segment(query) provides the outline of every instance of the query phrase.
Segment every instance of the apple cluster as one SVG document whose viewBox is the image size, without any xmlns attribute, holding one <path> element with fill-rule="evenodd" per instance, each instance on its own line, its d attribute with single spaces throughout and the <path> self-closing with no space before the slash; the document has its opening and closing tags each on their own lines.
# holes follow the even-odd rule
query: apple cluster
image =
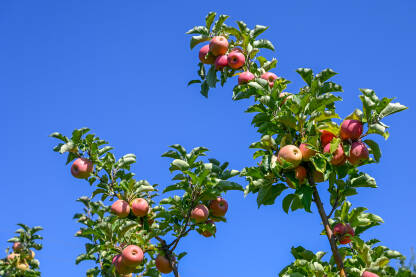
<svg viewBox="0 0 416 277">
<path fill-rule="evenodd" d="M 34 251 L 25 248 L 23 244 L 20 242 L 14 242 L 12 247 L 13 251 L 13 252 L 8 255 L 6 259 L 8 263 L 11 263 L 16 262 L 16 268 L 22 271 L 26 271 L 30 268 L 28 262 L 34 259 L 35 255 Z"/>
<path fill-rule="evenodd" d="M 197 205 L 191 212 L 191 217 L 195 223 L 200 224 L 206 224 L 209 228 L 207 229 L 203 226 L 199 226 L 202 227 L 199 231 L 202 236 L 206 237 L 210 237 L 214 235 L 216 230 L 215 221 L 220 221 L 222 217 L 224 217 L 228 209 L 228 204 L 226 200 L 221 197 L 216 197 L 216 199 L 209 201 L 209 210 L 206 205 L 202 204 Z"/>
<path fill-rule="evenodd" d="M 354 229 L 353 229 L 349 223 L 337 223 L 333 228 L 333 235 L 336 236 L 340 244 L 347 244 L 351 242 L 352 237 L 354 237 L 355 233 Z"/>
</svg>

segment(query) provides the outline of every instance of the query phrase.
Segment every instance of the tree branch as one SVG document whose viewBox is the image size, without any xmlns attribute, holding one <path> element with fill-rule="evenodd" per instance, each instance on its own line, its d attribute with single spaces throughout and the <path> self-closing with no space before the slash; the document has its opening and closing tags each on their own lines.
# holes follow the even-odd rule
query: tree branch
<svg viewBox="0 0 416 277">
<path fill-rule="evenodd" d="M 339 189 L 337 189 L 337 195 L 333 206 L 331 211 L 327 217 L 327 218 L 331 218 L 331 217 L 333 213 L 336 209 L 338 205 L 339 197 Z"/>
</svg>

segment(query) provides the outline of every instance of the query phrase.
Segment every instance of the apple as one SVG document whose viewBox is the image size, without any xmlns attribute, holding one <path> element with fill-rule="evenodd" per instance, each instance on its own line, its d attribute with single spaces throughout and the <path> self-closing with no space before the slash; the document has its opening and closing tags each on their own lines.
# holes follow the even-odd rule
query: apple
<svg viewBox="0 0 416 277">
<path fill-rule="evenodd" d="M 228 48 L 228 41 L 225 37 L 221 36 L 214 36 L 210 42 L 209 47 L 210 52 L 215 56 L 223 55 L 227 52 Z"/>
<path fill-rule="evenodd" d="M 130 207 L 127 201 L 126 201 L 119 199 L 113 203 L 111 207 L 111 211 L 115 214 L 120 218 L 124 218 L 128 216 L 130 212 Z"/>
<path fill-rule="evenodd" d="M 302 160 L 305 161 L 309 161 L 311 157 L 315 155 L 316 153 L 317 152 L 313 150 L 308 148 L 308 144 L 304 143 L 301 143 L 299 146 L 299 148 L 302 154 Z"/>
<path fill-rule="evenodd" d="M 122 258 L 122 263 L 126 265 L 128 267 L 134 267 L 138 265 L 143 262 L 144 258 L 144 254 L 141 248 L 135 245 L 130 245 L 126 247 L 125 247 L 122 252 L 121 254 Z"/>
<path fill-rule="evenodd" d="M 269 86 L 272 88 L 274 84 L 274 81 L 278 78 L 277 75 L 271 72 L 266 72 L 261 75 L 261 78 L 268 81 L 269 82 Z"/>
<path fill-rule="evenodd" d="M 313 178 L 315 183 L 325 182 L 323 181 L 325 180 L 324 177 L 323 173 L 315 170 L 313 173 Z"/>
<path fill-rule="evenodd" d="M 346 231 L 346 227 L 344 223 L 338 223 L 334 226 L 333 230 L 333 234 L 336 235 L 343 235 Z"/>
<path fill-rule="evenodd" d="M 345 140 L 350 139 L 354 140 L 359 139 L 363 131 L 363 125 L 361 121 L 357 120 L 351 120 L 347 119 L 349 120 L 344 120 L 344 121 L 341 126 L 340 133 L 341 138 Z"/>
<path fill-rule="evenodd" d="M 369 152 L 366 146 L 363 142 L 359 141 L 352 143 L 350 151 L 350 156 L 349 154 L 348 160 L 352 165 L 356 165 L 361 163 L 363 161 L 368 159 L 369 157 Z"/>
<path fill-rule="evenodd" d="M 93 170 L 93 165 L 91 160 L 84 158 L 79 158 L 75 160 L 71 167 L 71 173 L 75 178 L 84 179 L 88 177 L 89 177 Z"/>
<path fill-rule="evenodd" d="M 239 74 L 238 79 L 238 84 L 242 84 L 247 83 L 254 79 L 255 77 L 256 76 L 252 73 L 248 71 L 246 71 Z"/>
<path fill-rule="evenodd" d="M 368 271 L 364 271 L 362 275 L 360 276 L 363 277 L 378 277 L 380 276 L 376 274 Z"/>
<path fill-rule="evenodd" d="M 290 168 L 290 169 L 295 168 L 299 165 L 302 160 L 302 154 L 299 148 L 294 145 L 285 145 L 280 149 L 278 153 L 277 160 L 279 163 L 283 164 L 283 160 L 284 160 L 292 164 Z"/>
<path fill-rule="evenodd" d="M 207 238 L 212 236 L 214 234 L 212 233 L 208 230 L 206 230 L 201 233 L 204 237 L 208 237 Z M 206 224 L 211 224 L 211 225 L 213 224 L 214 225 L 213 228 L 215 229 L 215 222 L 212 220 L 210 219 L 206 221 Z M 214 232 L 215 234 L 215 231 Z"/>
<path fill-rule="evenodd" d="M 343 148 L 341 144 L 339 144 L 337 148 L 333 154 L 331 161 L 331 164 L 336 165 L 341 165 L 345 163 L 346 159 Z M 330 153 L 330 148 L 331 144 L 329 142 L 324 148 L 324 153 Z"/>
<path fill-rule="evenodd" d="M 206 221 L 209 215 L 209 211 L 207 207 L 205 205 L 201 204 L 199 204 L 193 209 L 191 213 L 191 217 L 196 223 L 200 223 Z"/>
<path fill-rule="evenodd" d="M 233 69 L 238 69 L 244 65 L 245 63 L 245 58 L 244 54 L 238 51 L 234 51 L 228 54 L 228 66 L 229 66 Z"/>
<path fill-rule="evenodd" d="M 321 143 L 322 147 L 324 147 L 329 143 L 333 140 L 332 139 L 336 137 L 335 134 L 332 133 L 326 130 L 320 130 L 321 134 Z"/>
<path fill-rule="evenodd" d="M 121 254 L 117 254 L 119 255 L 114 256 L 112 260 L 112 264 L 114 265 L 117 272 L 118 273 L 123 276 L 125 275 L 123 274 L 128 274 L 132 272 L 134 269 L 130 267 L 125 264 L 123 258 Z"/>
<path fill-rule="evenodd" d="M 16 267 L 18 267 L 16 268 L 23 271 L 27 271 L 29 269 L 29 265 L 26 263 L 18 263 Z"/>
<path fill-rule="evenodd" d="M 352 238 L 355 234 L 354 229 L 348 223 L 346 224 L 345 225 L 345 231 L 341 238 L 340 237 L 340 241 L 339 239 L 340 244 L 346 244 L 350 243 Z"/>
<path fill-rule="evenodd" d="M 297 180 L 298 178 L 299 183 L 302 184 L 303 184 L 307 176 L 307 172 L 305 168 L 306 167 L 300 166 L 298 166 L 295 170 L 295 176 Z"/>
<path fill-rule="evenodd" d="M 202 63 L 207 64 L 214 64 L 216 57 L 209 52 L 209 45 L 206 45 L 202 47 L 199 52 L 199 58 Z"/>
<path fill-rule="evenodd" d="M 215 66 L 217 70 L 219 70 L 227 66 L 228 64 L 228 55 L 221 55 L 217 57 L 215 61 Z"/>
<path fill-rule="evenodd" d="M 20 254 L 14 253 L 12 253 L 8 255 L 7 258 L 8 261 L 11 261 L 20 257 Z"/>
<path fill-rule="evenodd" d="M 145 199 L 141 198 L 135 198 L 131 203 L 131 209 L 134 215 L 140 217 L 146 216 L 148 214 L 149 210 L 149 205 L 147 201 Z"/>
<path fill-rule="evenodd" d="M 156 267 L 157 268 L 159 272 L 167 274 L 168 273 L 172 272 L 173 269 L 168 259 L 168 258 L 161 254 L 160 254 L 156 257 L 155 261 Z"/>
<path fill-rule="evenodd" d="M 23 246 L 21 242 L 14 242 L 12 248 L 14 252 L 20 252 L 23 248 Z"/>
<path fill-rule="evenodd" d="M 33 260 L 35 256 L 35 252 L 31 250 L 30 249 L 27 256 L 28 258 L 28 260 Z"/>
<path fill-rule="evenodd" d="M 228 204 L 226 200 L 221 197 L 217 197 L 216 199 L 211 201 L 210 204 L 210 210 L 212 215 L 216 217 L 224 217 L 228 209 Z"/>
</svg>

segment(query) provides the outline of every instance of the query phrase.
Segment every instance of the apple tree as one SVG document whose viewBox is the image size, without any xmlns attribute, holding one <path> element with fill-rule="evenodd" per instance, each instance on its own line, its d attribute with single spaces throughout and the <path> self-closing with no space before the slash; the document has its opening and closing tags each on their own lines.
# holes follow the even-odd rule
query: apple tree
<svg viewBox="0 0 416 277">
<path fill-rule="evenodd" d="M 40 226 L 36 226 L 32 228 L 24 224 L 17 224 L 21 227 L 15 231 L 17 235 L 9 239 L 8 242 L 13 243 L 11 247 L 6 249 L 6 256 L 4 259 L 0 259 L 0 276 L 9 277 L 20 277 L 24 276 L 31 277 L 40 276 L 39 265 L 39 261 L 35 258 L 35 254 L 34 250 L 38 251 L 42 249 L 42 244 L 38 241 L 44 239 L 37 233 L 44 229 Z"/>
<path fill-rule="evenodd" d="M 266 26 L 257 25 L 251 30 L 243 21 L 237 21 L 236 27 L 224 24 L 228 16 L 220 14 L 215 24 L 216 13 L 211 12 L 206 16 L 204 25 L 194 27 L 186 33 L 193 35 L 190 41 L 191 49 L 206 42 L 199 50 L 198 77 L 187 84 L 200 84 L 201 94 L 208 98 L 209 89 L 238 77 L 232 96 L 234 102 L 250 98 L 255 101 L 245 111 L 254 114 L 252 123 L 259 134 L 259 139 L 250 145 L 255 151 L 252 158 L 259 160 L 258 165 L 245 167 L 240 173 L 248 182 L 244 194 L 256 193 L 258 206 L 274 204 L 277 198 L 281 197 L 283 210 L 287 213 L 299 210 L 312 214 L 312 205 L 316 206 L 324 229 L 321 235 L 326 235 L 331 251 L 330 259 L 323 259 L 325 252 L 314 253 L 300 246 L 291 248 L 295 261 L 280 272 L 280 276 L 364 276 L 412 276 L 397 270 L 388 263 L 393 259 L 403 260 L 403 256 L 398 252 L 379 245 L 379 241 L 375 239 L 365 241 L 360 238 L 363 232 L 382 223 L 382 218 L 367 211 L 366 207 L 354 207 L 348 200 L 362 189 L 377 187 L 375 179 L 365 172 L 363 166 L 378 163 L 381 158 L 380 146 L 372 136 L 379 135 L 385 139 L 389 137 L 388 126 L 381 121 L 386 117 L 407 108 L 391 98 L 379 98 L 372 89 L 360 89 L 359 98 L 362 106 L 352 111 L 349 115 L 342 117 L 336 112 L 336 103 L 342 100 L 343 87 L 330 79 L 337 74 L 330 68 L 315 74 L 311 68 L 300 68 L 296 70 L 305 83 L 297 92 L 287 90 L 290 81 L 271 72 L 277 65 L 277 59 L 268 60 L 259 54 L 262 49 L 275 50 L 271 41 L 258 37 L 267 30 Z M 320 198 L 325 189 L 329 193 L 330 201 L 324 204 Z"/>
</svg>

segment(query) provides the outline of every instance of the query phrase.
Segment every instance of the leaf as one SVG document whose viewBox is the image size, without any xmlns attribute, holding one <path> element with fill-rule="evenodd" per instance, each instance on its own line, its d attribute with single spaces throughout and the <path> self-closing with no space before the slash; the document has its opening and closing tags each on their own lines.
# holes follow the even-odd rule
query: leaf
<svg viewBox="0 0 416 277">
<path fill-rule="evenodd" d="M 227 15 L 220 15 L 218 20 L 216 22 L 212 30 L 212 32 L 214 32 L 215 33 L 220 31 L 223 25 L 223 24 L 225 21 L 229 16 Z"/>
<path fill-rule="evenodd" d="M 276 67 L 277 63 L 277 59 L 275 58 L 274 58 L 270 61 L 266 61 L 262 66 L 262 68 L 266 71 L 268 71 Z"/>
<path fill-rule="evenodd" d="M 207 41 L 210 39 L 208 36 L 202 35 L 198 35 L 200 36 L 193 36 L 191 39 L 190 44 L 190 48 L 192 49 L 197 45 L 200 43 Z"/>
<path fill-rule="evenodd" d="M 163 191 L 163 193 L 164 193 L 177 190 L 184 190 L 188 187 L 187 183 L 183 182 L 179 182 L 181 183 L 174 184 L 166 187 Z"/>
<path fill-rule="evenodd" d="M 256 48 L 265 48 L 270 50 L 275 51 L 275 48 L 273 44 L 269 40 L 265 39 L 261 39 L 253 42 L 253 47 Z"/>
<path fill-rule="evenodd" d="M 94 260 L 95 262 L 95 258 L 94 255 L 80 254 L 82 255 L 77 256 L 75 263 L 78 265 L 80 262 L 88 260 Z"/>
<path fill-rule="evenodd" d="M 283 184 L 278 184 L 276 185 L 269 185 L 261 188 L 259 192 L 258 191 L 257 202 L 259 208 L 262 205 L 270 205 L 274 204 L 275 200 L 287 187 Z"/>
<path fill-rule="evenodd" d="M 225 24 L 223 24 L 223 31 L 229 33 L 229 34 L 234 36 L 235 37 L 239 40 L 241 39 L 242 35 L 240 31 L 233 27 L 229 26 L 228 26 Z"/>
<path fill-rule="evenodd" d="M 300 190 L 302 193 L 301 198 L 303 206 L 307 212 L 311 212 L 310 206 L 311 208 L 313 190 L 311 187 L 307 186 L 303 185 Z"/>
<path fill-rule="evenodd" d="M 317 79 L 323 83 L 324 82 L 336 75 L 338 74 L 331 69 L 329 68 L 326 69 L 316 75 L 316 79 Z"/>
<path fill-rule="evenodd" d="M 178 170 L 183 171 L 188 169 L 189 168 L 189 164 L 185 161 L 179 159 L 175 159 L 171 164 L 171 167 L 168 169 L 172 172 L 176 170 Z"/>
<path fill-rule="evenodd" d="M 379 123 L 368 124 L 368 134 L 377 134 L 381 135 L 387 140 L 389 136 L 388 130 L 387 132 L 386 130 L 387 128 L 381 124 Z"/>
<path fill-rule="evenodd" d="M 210 29 L 213 22 L 215 18 L 216 14 L 215 12 L 209 12 L 205 19 L 206 23 L 206 28 L 209 30 Z"/>
<path fill-rule="evenodd" d="M 55 132 L 51 134 L 48 136 L 62 140 L 64 142 L 68 142 L 68 138 L 60 133 L 59 132 Z"/>
<path fill-rule="evenodd" d="M 350 180 L 351 186 L 356 187 L 368 187 L 377 188 L 376 182 L 374 178 L 373 178 L 369 175 L 365 173 L 360 173 L 362 174 L 357 177 L 353 178 Z"/>
<path fill-rule="evenodd" d="M 136 155 L 132 154 L 127 154 L 125 155 L 117 161 L 118 168 L 122 168 L 130 165 L 131 164 L 136 162 Z"/>
<path fill-rule="evenodd" d="M 192 84 L 199 83 L 203 82 L 200 80 L 192 80 L 188 82 L 187 86 L 191 85 Z"/>
<path fill-rule="evenodd" d="M 207 83 L 210 88 L 214 88 L 216 87 L 217 77 L 215 66 L 216 65 L 212 65 L 209 70 L 207 76 L 207 80 L 206 78 Z"/>
<path fill-rule="evenodd" d="M 200 92 L 203 96 L 207 98 L 208 96 L 209 87 L 207 82 L 205 81 L 204 81 L 201 86 L 201 90 Z"/>
<path fill-rule="evenodd" d="M 313 77 L 313 73 L 312 69 L 308 68 L 298 68 L 296 71 L 297 73 L 301 75 L 302 79 L 309 85 L 307 86 L 311 86 L 312 81 Z"/>
<path fill-rule="evenodd" d="M 268 27 L 266 26 L 260 25 L 256 25 L 254 29 L 250 32 L 250 36 L 254 39 L 262 33 L 268 29 Z"/>
<path fill-rule="evenodd" d="M 221 180 L 216 186 L 218 188 L 223 191 L 234 190 L 244 191 L 243 187 L 239 184 L 235 182 Z"/>
<path fill-rule="evenodd" d="M 406 106 L 402 105 L 399 103 L 389 103 L 379 114 L 379 119 L 381 119 L 387 116 L 404 110 L 408 109 Z"/>
<path fill-rule="evenodd" d="M 290 207 L 293 200 L 296 196 L 293 194 L 289 194 L 283 199 L 282 203 L 282 207 L 285 212 L 288 213 Z"/>
<path fill-rule="evenodd" d="M 369 139 L 365 140 L 364 139 L 364 143 L 366 143 L 370 148 L 370 153 L 374 155 L 374 158 L 377 163 L 380 161 L 381 155 L 381 151 L 378 144 L 374 141 Z"/>
<path fill-rule="evenodd" d="M 208 36 L 209 34 L 209 30 L 204 26 L 195 26 L 195 27 L 186 32 L 186 34 L 199 34 Z"/>
</svg>

